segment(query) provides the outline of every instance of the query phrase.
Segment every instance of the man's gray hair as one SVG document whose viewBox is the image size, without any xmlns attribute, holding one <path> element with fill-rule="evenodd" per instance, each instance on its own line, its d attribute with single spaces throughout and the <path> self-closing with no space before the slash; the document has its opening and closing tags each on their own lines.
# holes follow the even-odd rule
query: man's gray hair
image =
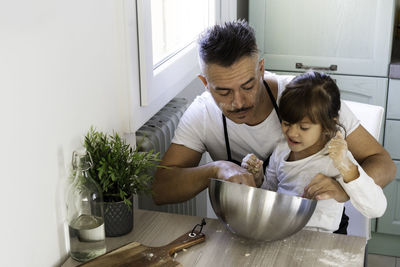
<svg viewBox="0 0 400 267">
<path fill-rule="evenodd" d="M 209 28 L 202 34 L 200 36 L 198 40 L 199 50 L 199 63 L 203 72 L 205 65 L 213 64 L 217 64 L 224 67 L 229 67 L 239 60 L 244 56 L 251 56 L 258 55 L 258 51 L 254 31 L 245 20 L 238 20 L 230 22 L 226 22 L 222 25 L 215 25 Z"/>
</svg>

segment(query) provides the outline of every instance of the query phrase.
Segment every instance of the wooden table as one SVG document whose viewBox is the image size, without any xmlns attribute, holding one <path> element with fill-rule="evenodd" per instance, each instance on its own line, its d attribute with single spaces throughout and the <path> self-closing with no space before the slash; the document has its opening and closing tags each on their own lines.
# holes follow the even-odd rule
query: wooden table
<svg viewBox="0 0 400 267">
<path fill-rule="evenodd" d="M 206 219 L 207 224 L 202 228 L 206 236 L 206 241 L 178 253 L 175 259 L 184 266 L 280 266 L 352 266 L 363 266 L 366 241 L 365 238 L 303 230 L 292 236 L 283 240 L 271 242 L 262 242 L 243 239 L 231 234 L 219 220 L 213 219 Z M 142 210 L 135 210 L 134 217 L 134 231 L 122 237 L 106 239 L 107 251 L 112 250 L 132 241 L 136 241 L 146 246 L 157 247 L 169 243 L 193 228 L 197 224 L 201 222 L 202 217 L 180 215 Z M 70 258 L 61 266 L 66 267 L 75 266 L 80 264 Z"/>
</svg>

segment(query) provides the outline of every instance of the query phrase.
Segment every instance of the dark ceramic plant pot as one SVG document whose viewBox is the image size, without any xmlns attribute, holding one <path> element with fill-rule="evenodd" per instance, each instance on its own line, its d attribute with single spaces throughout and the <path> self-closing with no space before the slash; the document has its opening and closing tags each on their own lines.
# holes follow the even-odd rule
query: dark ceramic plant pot
<svg viewBox="0 0 400 267">
<path fill-rule="evenodd" d="M 130 207 L 122 201 L 118 202 L 104 202 L 104 211 L 105 229 L 105 233 L 107 237 L 115 237 L 124 235 L 130 232 L 133 228 L 133 194 L 130 199 L 132 206 Z"/>
</svg>

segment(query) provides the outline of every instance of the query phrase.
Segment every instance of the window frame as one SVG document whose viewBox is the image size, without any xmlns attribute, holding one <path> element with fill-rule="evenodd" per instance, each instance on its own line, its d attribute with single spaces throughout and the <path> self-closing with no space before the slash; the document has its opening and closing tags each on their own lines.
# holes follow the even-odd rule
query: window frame
<svg viewBox="0 0 400 267">
<path fill-rule="evenodd" d="M 172 99 L 177 96 L 180 92 L 196 79 L 200 71 L 197 58 L 197 46 L 192 50 L 193 56 L 192 60 L 193 68 L 188 72 L 188 65 L 182 70 L 171 69 L 170 76 L 181 74 L 179 79 L 175 79 L 175 84 L 169 85 L 163 85 L 162 90 L 157 97 L 147 98 L 146 102 L 141 103 L 141 96 L 145 92 L 145 85 L 141 84 L 140 74 L 145 76 L 145 71 L 140 71 L 140 56 L 139 44 L 140 40 L 139 35 L 139 28 L 144 26 L 143 18 L 143 14 L 139 14 L 138 9 L 139 1 L 151 1 L 149 0 L 136 0 L 134 1 L 123 1 L 120 9 L 121 19 L 125 22 L 118 28 L 122 44 L 127 44 L 122 46 L 120 53 L 122 63 L 121 68 L 127 70 L 121 72 L 121 86 L 126 86 L 129 91 L 129 111 L 130 115 L 129 124 L 129 130 L 134 132 L 138 129 Z M 216 25 L 226 21 L 236 19 L 236 1 L 226 0 L 218 0 L 215 7 Z M 171 81 L 171 77 L 163 77 L 166 83 Z M 186 49 L 190 50 L 190 46 Z"/>
<path fill-rule="evenodd" d="M 136 0 L 137 20 L 139 62 L 140 106 L 145 107 L 156 101 L 166 95 L 176 95 L 192 81 L 200 71 L 197 56 L 197 45 L 195 40 L 160 64 L 157 68 L 153 69 L 152 40 L 151 17 L 151 0 Z M 220 23 L 223 17 L 230 19 L 236 16 L 236 4 L 232 4 L 229 0 L 216 0 L 214 9 L 216 14 L 215 15 L 216 23 Z M 191 80 L 186 78 L 191 76 Z"/>
</svg>

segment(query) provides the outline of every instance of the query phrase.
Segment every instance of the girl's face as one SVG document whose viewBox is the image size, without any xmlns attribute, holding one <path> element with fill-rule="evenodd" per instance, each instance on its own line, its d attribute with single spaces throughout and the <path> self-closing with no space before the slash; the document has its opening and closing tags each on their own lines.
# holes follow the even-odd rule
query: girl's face
<svg viewBox="0 0 400 267">
<path fill-rule="evenodd" d="M 288 145 L 292 152 L 293 159 L 298 160 L 309 156 L 318 152 L 324 147 L 325 143 L 323 140 L 322 132 L 322 128 L 321 124 L 313 124 L 307 116 L 299 122 L 292 124 L 282 120 L 281 128 L 282 126 L 282 131 L 288 143 Z"/>
</svg>

